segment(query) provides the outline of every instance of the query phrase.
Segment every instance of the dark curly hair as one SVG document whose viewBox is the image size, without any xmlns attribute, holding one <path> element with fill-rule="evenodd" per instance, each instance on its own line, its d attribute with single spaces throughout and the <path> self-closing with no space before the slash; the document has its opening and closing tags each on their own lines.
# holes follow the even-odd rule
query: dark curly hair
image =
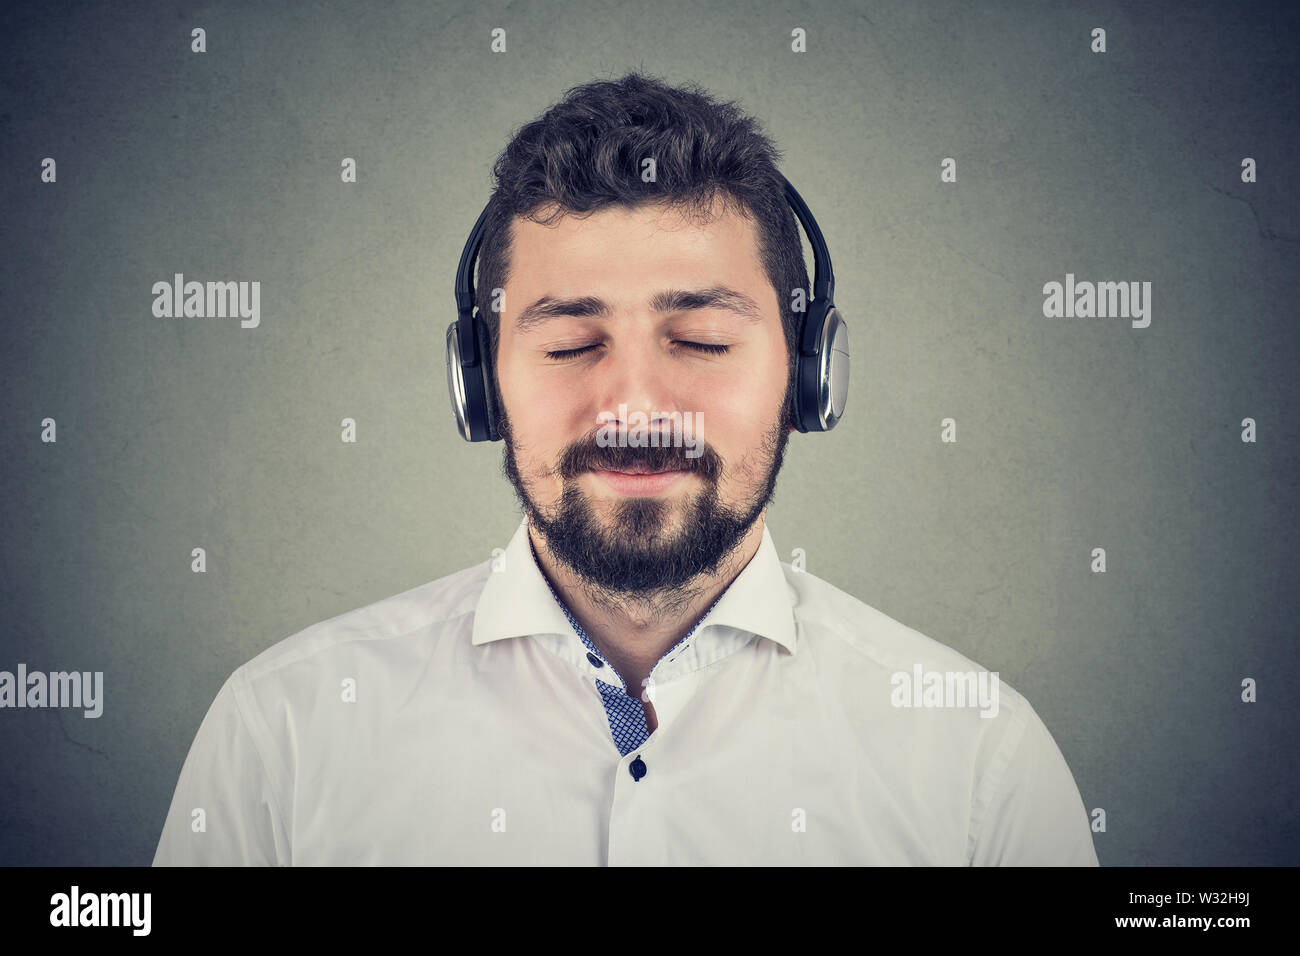
<svg viewBox="0 0 1300 956">
<path fill-rule="evenodd" d="M 568 90 L 561 101 L 517 131 L 493 164 L 494 182 L 479 256 L 475 303 L 489 330 L 493 359 L 489 371 L 495 385 L 495 359 L 499 338 L 499 317 L 491 308 L 492 290 L 504 287 L 510 268 L 511 221 L 515 216 L 547 225 L 569 213 L 585 214 L 613 204 L 630 207 L 659 202 L 701 223 L 709 222 L 715 202 L 757 222 L 758 246 L 763 268 L 778 296 L 790 362 L 784 410 L 789 424 L 799 318 L 791 303 L 793 289 L 809 287 L 798 227 L 777 169 L 780 152 L 753 118 L 744 115 L 734 102 L 719 103 L 694 84 L 675 87 L 634 71 L 616 80 L 591 82 Z M 647 157 L 655 158 L 655 181 L 642 182 L 640 163 Z"/>
</svg>

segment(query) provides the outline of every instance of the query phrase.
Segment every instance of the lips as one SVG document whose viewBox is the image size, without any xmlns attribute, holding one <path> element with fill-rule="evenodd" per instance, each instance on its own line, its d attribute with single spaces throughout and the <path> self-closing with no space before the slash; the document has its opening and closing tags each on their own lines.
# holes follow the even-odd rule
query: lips
<svg viewBox="0 0 1300 956">
<path fill-rule="evenodd" d="M 646 475 L 663 474 L 684 470 L 680 468 L 673 468 L 651 469 L 647 467 L 632 467 L 634 468 L 614 469 L 594 469 L 600 471 L 607 471 L 617 474 L 622 474 L 640 476 Z"/>
<path fill-rule="evenodd" d="M 690 472 L 684 469 L 675 468 L 667 471 L 648 471 L 643 469 L 637 472 L 622 472 L 606 470 L 596 470 L 592 472 L 593 477 L 604 486 L 606 490 L 622 496 L 639 497 L 659 495 L 679 486 Z"/>
</svg>

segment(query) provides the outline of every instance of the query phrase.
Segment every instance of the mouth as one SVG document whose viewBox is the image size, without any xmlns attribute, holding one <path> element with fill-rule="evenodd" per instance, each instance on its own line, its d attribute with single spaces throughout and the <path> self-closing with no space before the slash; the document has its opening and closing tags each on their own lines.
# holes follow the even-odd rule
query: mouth
<svg viewBox="0 0 1300 956">
<path fill-rule="evenodd" d="M 647 466 L 632 466 L 632 467 L 616 469 L 593 469 L 596 471 L 603 471 L 606 473 L 628 475 L 642 475 L 665 474 L 685 470 L 677 467 L 672 467 L 653 469 Z"/>
<path fill-rule="evenodd" d="M 685 469 L 677 468 L 654 470 L 634 466 L 626 470 L 604 470 L 596 469 L 591 472 L 607 487 L 621 495 L 630 496 L 651 496 L 666 490 L 681 481 L 683 477 L 689 473 Z"/>
</svg>

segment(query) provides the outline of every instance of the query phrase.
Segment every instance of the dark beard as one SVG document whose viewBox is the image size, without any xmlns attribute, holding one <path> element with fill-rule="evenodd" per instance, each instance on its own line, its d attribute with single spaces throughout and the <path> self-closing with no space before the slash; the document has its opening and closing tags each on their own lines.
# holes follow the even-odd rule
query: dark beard
<svg viewBox="0 0 1300 956">
<path fill-rule="evenodd" d="M 667 614 L 689 602 L 700 589 L 699 576 L 715 574 L 735 551 L 773 497 L 789 434 L 787 418 L 780 416 L 755 456 L 767 466 L 765 478 L 755 495 L 738 510 L 722 505 L 717 488 L 724 464 L 713 448 L 704 445 L 698 458 L 686 458 L 681 447 L 601 447 L 589 439 L 567 448 L 555 472 L 563 478 L 564 489 L 552 513 L 544 513 L 528 496 L 515 463 L 508 421 L 503 412 L 499 427 L 504 440 L 503 469 L 533 525 L 543 537 L 547 550 L 580 578 L 590 598 L 605 605 L 642 604 Z M 614 527 L 606 528 L 596 517 L 590 496 L 577 485 L 577 476 L 594 469 L 618 470 L 640 463 L 652 470 L 680 466 L 699 476 L 706 487 L 691 499 L 676 535 L 665 534 L 664 526 L 676 504 L 654 497 L 630 497 L 613 503 Z"/>
</svg>

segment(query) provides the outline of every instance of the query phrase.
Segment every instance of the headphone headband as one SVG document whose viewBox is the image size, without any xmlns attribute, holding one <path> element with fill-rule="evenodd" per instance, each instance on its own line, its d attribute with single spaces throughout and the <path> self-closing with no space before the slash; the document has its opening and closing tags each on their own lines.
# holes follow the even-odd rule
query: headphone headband
<svg viewBox="0 0 1300 956">
<path fill-rule="evenodd" d="M 814 275 L 813 298 L 829 301 L 833 301 L 835 280 L 830 255 L 819 226 L 805 202 L 787 178 L 778 172 L 784 184 L 786 198 L 810 239 L 814 255 Z"/>
</svg>

